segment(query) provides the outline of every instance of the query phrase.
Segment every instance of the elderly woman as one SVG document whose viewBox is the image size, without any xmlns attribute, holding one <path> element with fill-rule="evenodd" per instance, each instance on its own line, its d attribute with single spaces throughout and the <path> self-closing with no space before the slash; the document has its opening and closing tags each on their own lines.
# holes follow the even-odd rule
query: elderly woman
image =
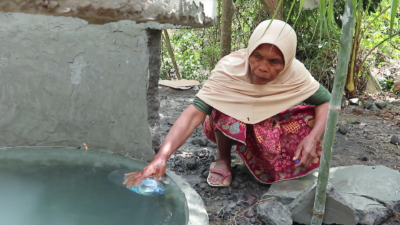
<svg viewBox="0 0 400 225">
<path fill-rule="evenodd" d="M 297 178 L 305 175 L 318 167 L 321 153 L 321 145 L 320 140 L 325 128 L 330 97 L 329 92 L 315 80 L 301 62 L 295 59 L 297 40 L 295 32 L 291 26 L 280 20 L 269 20 L 261 23 L 250 37 L 248 48 L 231 53 L 220 60 L 202 89 L 198 93 L 192 104 L 181 115 L 172 127 L 160 149 L 151 163 L 142 170 L 130 173 L 124 182 L 128 187 L 135 186 L 144 179 L 151 176 L 158 180 L 164 175 L 166 168 L 166 163 L 169 158 L 188 138 L 197 126 L 203 122 L 204 132 L 208 139 L 216 143 L 218 148 L 216 161 L 211 163 L 209 176 L 207 182 L 212 186 L 229 186 L 232 179 L 230 170 L 231 158 L 230 152 L 232 146 L 236 144 L 236 150 L 255 178 L 260 182 L 269 184 L 280 180 Z M 308 106 L 295 106 L 304 101 Z"/>
</svg>

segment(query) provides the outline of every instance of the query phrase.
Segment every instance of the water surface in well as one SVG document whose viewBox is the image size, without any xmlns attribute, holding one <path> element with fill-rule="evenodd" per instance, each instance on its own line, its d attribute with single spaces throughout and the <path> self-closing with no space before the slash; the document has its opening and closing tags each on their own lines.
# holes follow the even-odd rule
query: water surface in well
<svg viewBox="0 0 400 225">
<path fill-rule="evenodd" d="M 109 163 L 116 157 L 111 154 L 89 153 L 85 156 L 82 151 L 67 149 L 32 149 L 22 148 L 14 149 L 0 150 L 0 225 L 116 225 L 120 224 L 129 225 L 182 225 L 187 223 L 187 207 L 184 195 L 173 182 L 166 186 L 166 195 L 152 196 L 140 196 L 121 185 L 117 185 L 109 181 L 107 177 L 112 171 L 120 169 L 138 169 L 137 165 L 129 168 L 130 163 L 136 163 L 132 161 L 127 162 L 118 158 L 115 163 Z"/>
</svg>

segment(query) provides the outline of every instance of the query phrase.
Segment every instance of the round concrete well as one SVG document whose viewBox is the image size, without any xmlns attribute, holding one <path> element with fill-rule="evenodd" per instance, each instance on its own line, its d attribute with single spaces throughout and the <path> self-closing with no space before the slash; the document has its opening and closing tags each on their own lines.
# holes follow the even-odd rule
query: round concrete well
<svg viewBox="0 0 400 225">
<path fill-rule="evenodd" d="M 122 185 L 115 185 L 107 179 L 107 174 L 117 170 L 122 170 L 136 171 L 142 169 L 146 163 L 110 152 L 61 147 L 13 147 L 0 149 L 0 198 L 3 204 L 0 205 L 0 218 L 9 225 L 35 224 L 84 224 L 91 225 L 136 224 L 134 225 L 161 224 L 179 225 L 183 224 L 198 225 L 209 225 L 208 216 L 201 198 L 191 187 L 188 183 L 171 171 L 166 172 L 165 194 L 157 196 L 141 196 L 129 190 Z"/>
</svg>

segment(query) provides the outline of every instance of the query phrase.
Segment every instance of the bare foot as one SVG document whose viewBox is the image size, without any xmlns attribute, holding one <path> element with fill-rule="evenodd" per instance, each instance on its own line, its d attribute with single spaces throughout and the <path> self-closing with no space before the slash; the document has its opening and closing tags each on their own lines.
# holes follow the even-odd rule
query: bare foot
<svg viewBox="0 0 400 225">
<path fill-rule="evenodd" d="M 230 161 L 226 160 L 219 159 L 214 163 L 214 167 L 211 168 L 217 171 L 222 173 L 220 174 L 215 172 L 211 172 L 210 170 L 210 173 L 208 181 L 213 185 L 220 185 L 229 186 L 231 182 L 232 178 L 232 176 L 230 175 L 228 176 L 226 175 L 230 174 Z M 225 180 L 223 174 L 225 174 Z"/>
</svg>

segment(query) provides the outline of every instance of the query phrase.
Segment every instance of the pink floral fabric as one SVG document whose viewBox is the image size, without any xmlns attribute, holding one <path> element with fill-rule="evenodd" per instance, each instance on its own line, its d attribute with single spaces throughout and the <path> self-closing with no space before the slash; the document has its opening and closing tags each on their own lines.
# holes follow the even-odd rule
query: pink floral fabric
<svg viewBox="0 0 400 225">
<path fill-rule="evenodd" d="M 291 179 L 303 176 L 311 172 L 319 167 L 322 145 L 321 141 L 317 146 L 317 155 L 314 159 L 310 168 L 294 168 L 295 163 L 292 159 L 300 141 L 308 135 L 314 126 L 315 118 L 314 106 L 298 106 L 282 112 L 275 116 L 253 125 L 246 124 L 222 113 L 214 109 L 212 114 L 206 118 L 203 124 L 203 129 L 208 139 L 216 143 L 214 132 L 216 128 L 232 139 L 237 140 L 237 145 L 236 150 L 256 179 L 263 183 L 270 184 L 280 180 Z"/>
</svg>

